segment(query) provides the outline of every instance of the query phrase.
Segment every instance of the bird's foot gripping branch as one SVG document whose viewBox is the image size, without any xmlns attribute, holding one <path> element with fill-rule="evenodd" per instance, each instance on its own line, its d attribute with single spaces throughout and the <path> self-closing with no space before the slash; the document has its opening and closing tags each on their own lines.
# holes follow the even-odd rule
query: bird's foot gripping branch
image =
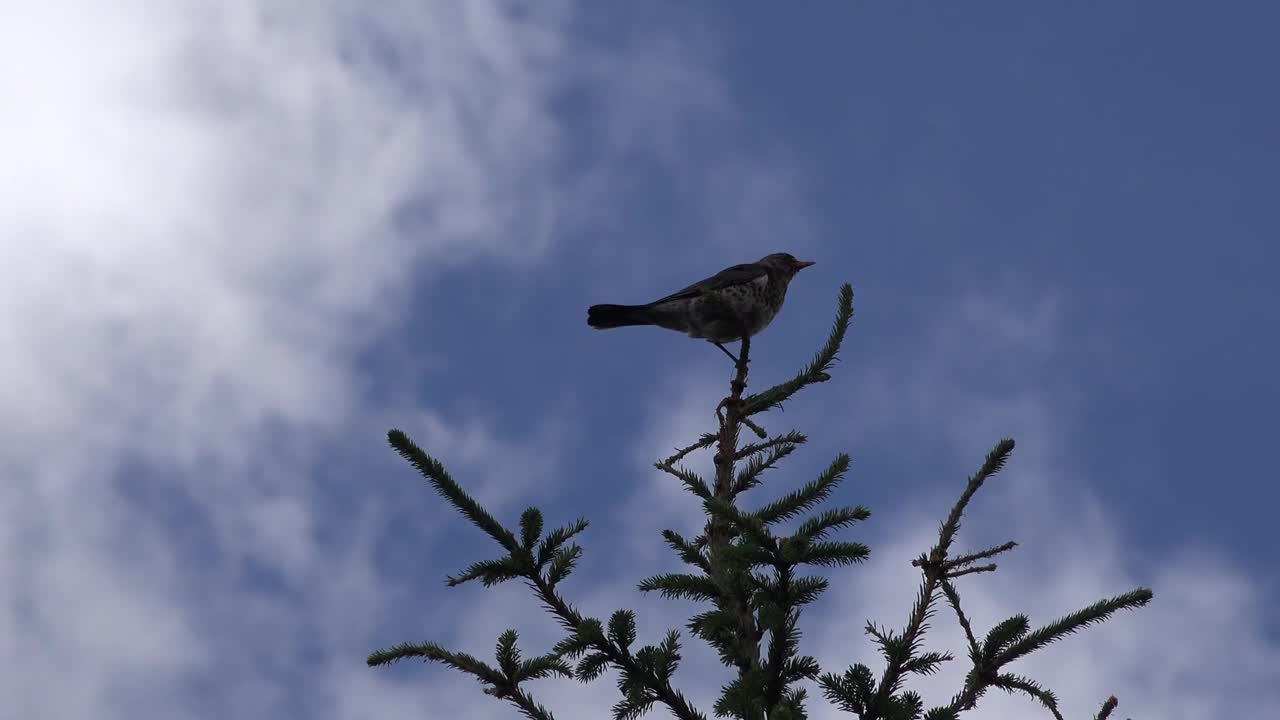
<svg viewBox="0 0 1280 720">
<path fill-rule="evenodd" d="M 686 628 L 716 650 L 729 675 L 714 706 L 715 715 L 750 720 L 799 720 L 807 717 L 805 681 L 816 682 L 827 700 L 862 720 L 938 720 L 961 717 L 991 688 L 1028 695 L 1055 718 L 1061 718 L 1055 695 L 1032 679 L 1009 672 L 1011 662 L 1123 609 L 1144 606 L 1153 595 L 1143 588 L 1099 602 L 1033 630 L 1024 614 L 997 623 L 980 641 L 961 605 L 957 583 L 962 577 L 996 570 L 989 560 L 1015 547 L 1013 541 L 971 554 L 952 555 L 952 547 L 964 511 L 979 489 L 1004 466 L 1015 443 L 1002 439 L 964 489 L 939 530 L 937 542 L 913 561 L 923 578 L 903 629 L 896 632 L 868 623 L 865 630 L 885 658 L 879 677 L 865 664 L 854 664 L 841 674 L 823 673 L 816 659 L 799 653 L 802 608 L 818 599 L 829 583 L 824 576 L 801 574 L 806 567 L 837 567 L 859 563 L 870 554 L 864 544 L 829 537 L 871 515 L 863 506 L 814 509 L 832 496 L 849 467 L 849 457 L 841 453 L 816 479 L 749 510 L 739 502 L 744 494 L 762 485 L 762 476 L 807 440 L 796 430 L 771 437 L 753 418 L 782 405 L 802 389 L 827 380 L 852 316 L 852 288 L 842 286 L 836 320 L 827 342 L 808 365 L 793 378 L 755 394 L 745 395 L 751 334 L 743 338 L 728 396 L 719 405 L 717 426 L 655 466 L 676 478 L 700 501 L 708 519 L 701 534 L 689 540 L 669 528 L 661 535 L 688 568 L 685 572 L 652 576 L 639 582 L 639 590 L 706 604 L 706 609 L 691 618 Z M 495 665 L 431 642 L 397 645 L 369 655 L 369 665 L 385 665 L 410 657 L 439 662 L 473 676 L 490 696 L 505 700 L 533 720 L 551 720 L 553 712 L 537 703 L 525 688 L 529 681 L 557 675 L 589 682 L 611 669 L 618 673 L 620 697 L 613 710 L 614 719 L 634 718 L 658 704 L 679 720 L 706 720 L 672 682 L 681 659 L 680 633 L 672 629 L 659 641 L 633 650 L 637 635 L 634 611 L 620 608 L 605 622 L 582 614 L 563 597 L 561 585 L 583 553 L 573 539 L 589 525 L 581 518 L 544 534 L 542 512 L 532 507 L 522 513 L 516 529 L 508 529 L 466 493 L 437 460 L 423 452 L 402 431 L 391 430 L 388 441 L 446 501 L 502 547 L 499 557 L 475 562 L 447 582 L 452 587 L 478 578 L 485 587 L 519 578 L 565 630 L 565 637 L 546 653 L 524 659 L 517 648 L 517 631 L 508 629 L 498 637 Z M 934 673 L 954 658 L 950 653 L 923 649 L 927 622 L 944 598 L 965 634 L 970 665 L 949 703 L 926 710 L 921 696 L 904 687 L 909 676 Z M 692 453 L 713 448 L 715 475 L 712 483 L 681 464 Z M 1093 717 L 1106 720 L 1117 704 L 1111 697 Z M 791 532 L 780 532 L 779 524 L 807 515 Z M 757 440 L 739 446 L 739 432 L 746 426 Z"/>
</svg>

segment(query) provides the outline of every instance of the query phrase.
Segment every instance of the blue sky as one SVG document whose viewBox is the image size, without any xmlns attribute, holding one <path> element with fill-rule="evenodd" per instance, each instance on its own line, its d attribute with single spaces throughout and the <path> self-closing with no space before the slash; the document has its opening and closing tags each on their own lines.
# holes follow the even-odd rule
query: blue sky
<svg viewBox="0 0 1280 720">
<path fill-rule="evenodd" d="M 1086 717 L 1112 692 L 1129 718 L 1264 717 L 1280 703 L 1280 627 L 1269 453 L 1278 428 L 1275 250 L 1280 9 L 1269 3 L 815 3 L 786 13 L 767 3 L 412 2 L 202 2 L 84 4 L 58 0 L 8 10 L 0 41 L 0 335 L 4 340 L 0 401 L 13 415 L 0 440 L 0 704 L 27 718 L 507 718 L 516 714 L 446 668 L 410 664 L 370 671 L 365 654 L 398 641 L 429 639 L 486 657 L 503 628 L 518 627 L 526 653 L 548 649 L 560 632 L 520 587 L 445 589 L 442 578 L 496 551 L 385 445 L 386 430 L 401 427 L 507 523 L 535 503 L 553 526 L 587 516 L 586 557 L 565 591 L 588 614 L 636 607 L 643 641 L 683 625 L 695 606 L 638 596 L 635 582 L 676 566 L 657 533 L 700 528 L 698 506 L 650 463 L 709 428 L 730 367 L 714 347 L 657 329 L 588 330 L 588 304 L 649 301 L 727 266 L 781 250 L 818 262 L 793 283 L 784 312 L 754 345 L 753 388 L 790 376 L 824 340 L 841 282 L 855 287 L 855 319 L 833 378 L 767 419 L 770 430 L 800 429 L 812 440 L 771 477 L 758 501 L 809 479 L 842 450 L 854 463 L 836 502 L 869 506 L 873 518 L 846 535 L 872 546 L 870 562 L 832 574 L 832 589 L 805 619 L 805 649 L 832 671 L 876 659 L 861 629 L 866 620 L 900 627 L 917 581 L 910 564 L 987 450 L 1004 435 L 1020 443 L 1006 472 L 980 496 L 959 542 L 975 548 L 1014 538 L 1022 545 L 995 573 L 960 586 L 980 629 L 1020 611 L 1040 622 L 1139 585 L 1155 589 L 1153 605 L 1050 647 L 1017 669 L 1057 689 L 1068 717 Z M 604 718 L 617 693 L 610 677 L 588 686 L 550 680 L 529 689 L 563 719 Z M 678 684 L 707 712 L 727 675 L 691 637 Z M 973 718 L 1022 718 L 1037 710 L 1021 699 L 989 696 Z M 957 689 L 960 663 L 915 687 L 936 702 Z M 930 648 L 960 650 L 958 631 L 940 618 Z M 815 698 L 814 718 L 839 717 Z"/>
</svg>

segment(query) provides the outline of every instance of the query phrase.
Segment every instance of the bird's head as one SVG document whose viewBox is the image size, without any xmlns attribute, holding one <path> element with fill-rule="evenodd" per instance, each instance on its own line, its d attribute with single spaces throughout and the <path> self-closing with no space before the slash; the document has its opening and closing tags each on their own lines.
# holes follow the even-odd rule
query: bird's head
<svg viewBox="0 0 1280 720">
<path fill-rule="evenodd" d="M 802 269 L 815 264 L 813 261 L 801 261 L 797 259 L 789 253 L 774 253 L 762 258 L 758 263 L 776 271 L 782 273 L 788 278 L 792 277 Z"/>
</svg>

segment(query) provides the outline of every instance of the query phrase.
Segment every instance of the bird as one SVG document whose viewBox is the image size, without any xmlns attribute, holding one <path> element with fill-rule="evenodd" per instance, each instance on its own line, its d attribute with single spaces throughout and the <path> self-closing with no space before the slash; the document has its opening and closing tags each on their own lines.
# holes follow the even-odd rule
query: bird
<svg viewBox="0 0 1280 720">
<path fill-rule="evenodd" d="M 690 337 L 710 341 L 737 363 L 737 357 L 722 344 L 755 335 L 767 327 L 782 308 L 789 283 L 800 270 L 815 264 L 811 261 L 800 261 L 788 253 L 772 253 L 753 263 L 734 265 L 670 295 L 643 305 L 596 304 L 588 308 L 588 325 L 598 330 L 627 326 L 650 325 L 683 332 Z"/>
</svg>

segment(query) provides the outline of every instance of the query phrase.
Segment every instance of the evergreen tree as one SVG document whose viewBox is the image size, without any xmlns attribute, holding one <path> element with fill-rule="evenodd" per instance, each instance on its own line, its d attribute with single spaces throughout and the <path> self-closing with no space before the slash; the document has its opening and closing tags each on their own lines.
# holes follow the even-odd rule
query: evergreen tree
<svg viewBox="0 0 1280 720">
<path fill-rule="evenodd" d="M 728 395 L 716 409 L 718 429 L 656 464 L 700 500 L 708 518 L 703 532 L 692 540 L 665 529 L 662 538 L 689 568 L 687 572 L 653 576 L 638 583 L 641 591 L 707 603 L 707 610 L 689 619 L 690 633 L 712 646 L 735 675 L 714 705 L 715 716 L 749 720 L 802 720 L 808 716 L 801 681 L 816 681 L 827 700 L 862 720 L 943 720 L 961 717 L 991 688 L 1027 695 L 1060 720 L 1055 694 L 1035 680 L 1011 672 L 1008 667 L 1019 658 L 1124 609 L 1147 605 L 1153 594 L 1145 587 L 1103 600 L 1033 630 L 1026 615 L 1016 615 L 996 624 L 980 641 L 961 605 L 955 578 L 997 569 L 991 559 L 1016 547 L 1013 541 L 978 552 L 956 556 L 951 550 L 965 509 L 982 485 L 1003 468 L 1015 445 L 1012 439 L 999 440 L 977 473 L 970 477 L 939 531 L 936 544 L 913 561 L 923 577 L 903 629 L 889 630 L 869 622 L 865 629 L 885 658 L 879 677 L 868 666 L 857 663 L 840 674 L 823 672 L 814 658 L 800 653 L 799 619 L 805 606 L 815 601 L 829 584 L 823 576 L 804 574 L 803 568 L 853 565 L 867 558 L 870 550 L 862 543 L 830 537 L 871 515 L 863 506 L 818 509 L 842 481 L 850 460 L 842 453 L 814 480 L 751 511 L 739 505 L 739 497 L 762 484 L 762 476 L 807 440 L 802 433 L 791 431 L 771 437 L 753 418 L 781 406 L 801 389 L 827 380 L 852 316 L 852 288 L 847 284 L 840 289 L 837 317 L 826 344 L 797 376 L 762 392 L 745 396 L 751 339 L 743 337 Z M 618 671 L 621 698 L 612 710 L 616 720 L 635 719 L 659 703 L 680 720 L 706 719 L 671 682 L 680 660 L 680 633 L 671 629 L 658 644 L 636 648 L 635 612 L 618 609 L 606 622 L 580 614 L 562 595 L 561 585 L 583 552 L 573 539 L 589 525 L 581 518 L 544 534 L 542 513 L 532 506 L 521 515 L 516 532 L 503 526 L 454 480 L 439 461 L 423 452 L 400 430 L 389 431 L 390 445 L 422 474 L 442 497 L 503 548 L 500 557 L 475 563 L 447 582 L 452 587 L 478 578 L 485 587 L 520 578 L 563 627 L 567 635 L 546 654 L 522 660 L 515 630 L 504 631 L 497 640 L 496 666 L 433 643 L 403 644 L 373 652 L 367 659 L 372 667 L 414 657 L 439 662 L 471 675 L 485 686 L 484 693 L 508 701 L 533 720 L 551 720 L 554 716 L 527 693 L 524 683 L 555 674 L 589 682 L 611 668 Z M 922 649 L 927 625 L 944 600 L 964 632 L 970 668 L 950 703 L 925 710 L 921 696 L 905 687 L 909 675 L 930 675 L 954 656 Z M 715 476 L 710 482 L 680 464 L 692 452 L 714 448 Z M 777 524 L 809 513 L 792 533 L 778 533 Z M 1094 717 L 1106 720 L 1117 705 L 1111 696 Z M 739 435 L 745 426 L 757 440 L 740 446 Z"/>
</svg>

